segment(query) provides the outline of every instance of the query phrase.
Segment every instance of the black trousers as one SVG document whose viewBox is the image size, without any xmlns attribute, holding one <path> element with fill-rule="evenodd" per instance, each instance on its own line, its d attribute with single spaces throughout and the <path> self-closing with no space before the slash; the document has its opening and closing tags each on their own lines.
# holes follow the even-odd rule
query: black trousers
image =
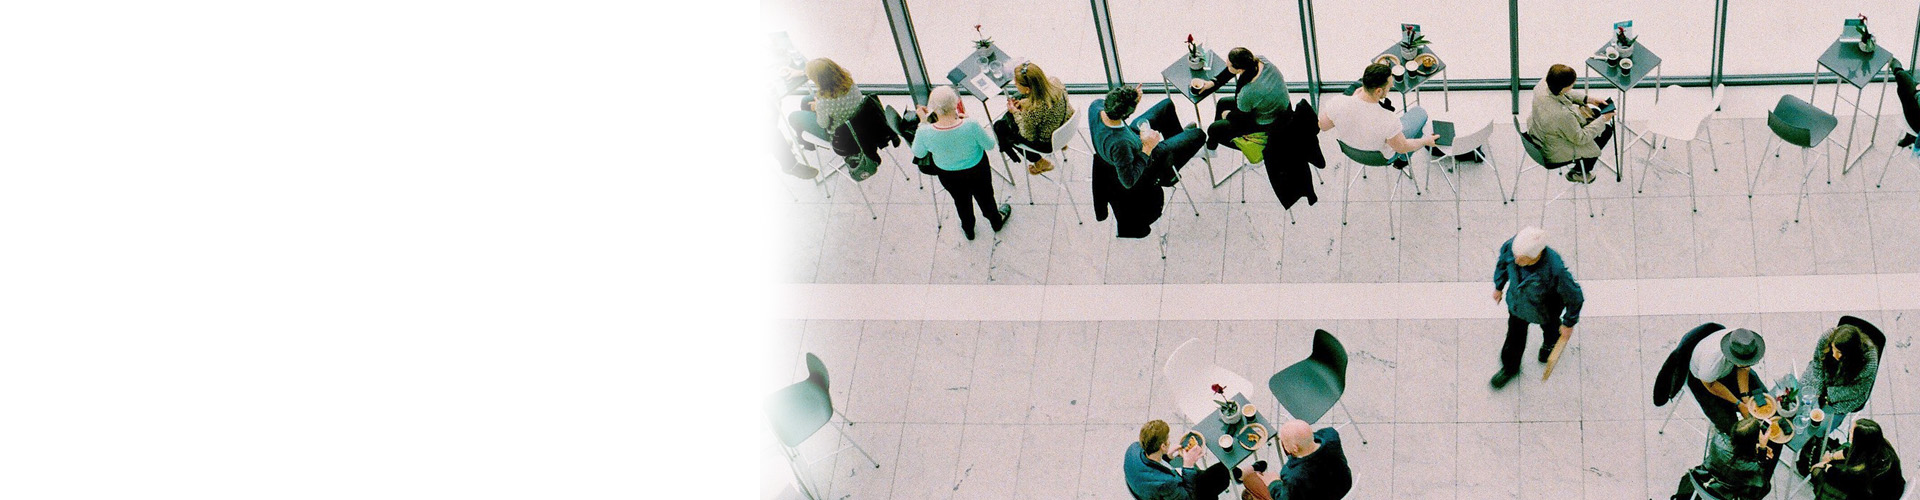
<svg viewBox="0 0 1920 500">
<path fill-rule="evenodd" d="M 1519 369 L 1524 348 L 1527 341 L 1527 334 L 1530 323 L 1525 320 L 1509 314 L 1507 335 L 1501 351 L 1502 372 L 1515 372 Z M 1558 314 L 1561 307 L 1548 307 L 1543 309 L 1551 312 L 1546 323 L 1540 325 L 1543 332 L 1543 346 L 1552 346 L 1560 339 L 1560 320 Z"/>
<path fill-rule="evenodd" d="M 1193 484 L 1194 488 L 1194 498 L 1203 498 L 1210 499 L 1219 497 L 1231 484 L 1231 472 L 1224 464 L 1216 463 L 1201 471 L 1195 476 Z"/>
<path fill-rule="evenodd" d="M 1225 145 L 1231 148 L 1238 149 L 1231 141 L 1235 138 L 1261 131 L 1261 127 L 1257 122 L 1257 117 L 1254 113 L 1238 110 L 1234 97 L 1222 97 L 1216 100 L 1216 117 L 1226 117 L 1213 121 L 1206 130 L 1208 141 L 1206 147 L 1211 150 L 1221 145 Z"/>
<path fill-rule="evenodd" d="M 1019 159 L 1024 157 L 1026 162 L 1034 162 L 1042 158 L 1039 154 L 1025 151 L 1014 147 L 1018 145 L 1024 145 L 1037 151 L 1046 152 L 1052 152 L 1052 146 L 1049 140 L 1029 140 L 1020 135 L 1018 125 L 1011 113 L 1004 113 L 1002 117 L 994 122 L 993 129 L 999 145 L 999 150 L 1010 158 Z"/>
<path fill-rule="evenodd" d="M 1579 172 L 1586 173 L 1590 173 L 1596 165 L 1598 158 L 1580 158 L 1570 163 L 1575 164 Z M 1614 132 L 1614 124 L 1609 123 L 1600 135 L 1596 137 L 1596 146 L 1600 148 L 1604 148 L 1610 140 Z M 1561 165 L 1555 165 L 1555 169 Z"/>
<path fill-rule="evenodd" d="M 940 183 L 952 196 L 958 213 L 962 229 L 970 231 L 976 226 L 973 207 L 976 202 L 992 226 L 996 228 L 1003 224 L 994 195 L 988 158 L 984 153 L 980 162 L 973 167 L 958 171 L 947 171 L 938 176 Z"/>
</svg>

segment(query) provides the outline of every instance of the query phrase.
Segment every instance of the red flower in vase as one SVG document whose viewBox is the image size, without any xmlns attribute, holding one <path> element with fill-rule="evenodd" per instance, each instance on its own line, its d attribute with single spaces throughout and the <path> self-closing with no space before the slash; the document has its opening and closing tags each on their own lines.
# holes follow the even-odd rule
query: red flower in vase
<svg viewBox="0 0 1920 500">
<path fill-rule="evenodd" d="M 1224 396 L 1224 386 L 1217 384 L 1212 384 L 1211 387 L 1212 391 L 1223 396 Z"/>
</svg>

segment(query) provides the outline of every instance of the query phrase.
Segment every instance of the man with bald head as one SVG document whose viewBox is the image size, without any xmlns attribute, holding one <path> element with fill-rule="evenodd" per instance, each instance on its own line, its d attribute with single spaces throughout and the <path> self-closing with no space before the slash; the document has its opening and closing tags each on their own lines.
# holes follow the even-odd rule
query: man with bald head
<svg viewBox="0 0 1920 500">
<path fill-rule="evenodd" d="M 1344 455 L 1339 433 L 1331 427 L 1313 430 L 1307 422 L 1295 419 L 1281 425 L 1278 434 L 1281 447 L 1288 458 L 1276 479 L 1269 484 L 1269 495 L 1276 500 L 1335 500 L 1343 498 L 1352 488 L 1352 474 Z"/>
<path fill-rule="evenodd" d="M 1496 390 L 1502 388 L 1517 375 L 1530 324 L 1539 324 L 1544 335 L 1537 360 L 1545 364 L 1556 342 L 1571 334 L 1585 300 L 1581 288 L 1557 253 L 1547 245 L 1548 234 L 1538 227 L 1527 227 L 1501 246 L 1493 277 L 1493 299 L 1497 304 L 1505 298 L 1509 315 L 1507 335 L 1501 353 L 1501 370 L 1492 377 L 1490 384 Z"/>
</svg>

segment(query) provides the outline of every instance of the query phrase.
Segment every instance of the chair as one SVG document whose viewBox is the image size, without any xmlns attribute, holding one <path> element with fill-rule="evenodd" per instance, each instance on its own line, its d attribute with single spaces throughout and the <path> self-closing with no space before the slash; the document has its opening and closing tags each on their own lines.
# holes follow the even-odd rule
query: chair
<svg viewBox="0 0 1920 500">
<path fill-rule="evenodd" d="M 1206 355 L 1204 342 L 1197 338 L 1191 338 L 1180 345 L 1169 357 L 1163 367 L 1163 376 L 1167 381 L 1170 395 L 1174 401 L 1176 410 L 1189 426 L 1196 424 L 1218 410 L 1210 385 L 1217 384 L 1225 386 L 1229 393 L 1238 392 L 1250 395 L 1255 385 L 1245 377 L 1214 364 Z"/>
<path fill-rule="evenodd" d="M 808 498 L 818 500 L 823 497 L 806 477 L 805 468 L 848 448 L 845 447 L 802 465 L 798 447 L 830 421 L 833 415 L 839 415 L 844 423 L 846 417 L 834 408 L 830 398 L 828 372 L 819 358 L 808 352 L 805 359 L 809 375 L 806 379 L 775 392 L 767 400 L 766 409 L 775 434 L 783 448 L 797 481 Z M 877 468 L 879 464 L 839 427 L 835 426 L 836 431 Z"/>
<path fill-rule="evenodd" d="M 1678 140 L 1687 144 L 1688 170 L 1685 175 L 1689 178 L 1689 187 L 1693 213 L 1698 211 L 1691 143 L 1698 137 L 1701 130 L 1705 129 L 1711 157 L 1714 162 L 1713 170 L 1717 172 L 1717 153 L 1712 136 L 1711 127 L 1707 125 L 1707 121 L 1719 107 L 1722 98 L 1724 85 L 1714 87 L 1710 96 L 1691 97 L 1694 93 L 1680 89 L 1678 85 L 1668 85 L 1669 96 L 1684 96 L 1677 101 L 1671 98 L 1656 103 L 1646 134 L 1651 136 L 1647 160 L 1648 168 L 1642 168 L 1642 176 L 1636 189 L 1636 193 L 1642 192 L 1656 152 L 1664 148 L 1665 141 L 1654 144 L 1657 139 Z"/>
<path fill-rule="evenodd" d="M 883 106 L 876 95 L 867 95 L 846 124 L 830 133 L 838 134 L 844 129 L 856 146 L 856 155 L 864 152 L 868 140 L 878 144 L 897 142 L 900 135 L 898 128 L 898 112 L 887 106 Z M 802 132 L 795 134 L 804 140 L 815 145 L 815 167 L 825 173 L 814 181 L 823 186 L 836 174 L 846 174 L 859 192 L 873 219 L 877 219 L 877 214 L 862 184 L 863 179 L 854 179 L 844 162 L 830 170 L 825 168 L 825 161 L 820 158 L 819 145 L 831 150 L 835 147 L 830 140 Z M 887 146 L 876 148 L 886 153 L 903 177 L 911 179 L 904 166 Z M 871 134 L 875 137 L 862 137 Z"/>
<path fill-rule="evenodd" d="M 1687 389 L 1687 378 L 1691 376 L 1689 369 L 1693 352 L 1706 337 L 1725 328 L 1722 324 L 1708 322 L 1700 325 L 1684 334 L 1674 349 L 1663 363 L 1656 375 L 1652 393 L 1654 407 L 1673 405 L 1657 432 L 1664 435 L 1664 429 L 1671 420 L 1673 414 L 1680 405 L 1680 400 L 1687 397 L 1690 393 Z M 1704 430 L 1693 429 L 1703 436 L 1708 436 Z"/>
<path fill-rule="evenodd" d="M 1702 476 L 1707 476 L 1706 472 L 1696 468 L 1688 471 L 1686 475 L 1688 480 L 1692 487 L 1693 494 L 1690 498 L 1693 500 L 1722 500 L 1722 498 L 1714 494 L 1706 488 L 1707 481 L 1702 480 Z"/>
<path fill-rule="evenodd" d="M 1447 173 L 1458 177 L 1458 157 L 1481 149 L 1489 144 L 1492 130 L 1492 121 L 1490 118 L 1454 121 L 1456 128 L 1456 135 L 1451 145 L 1434 147 L 1441 152 L 1443 160 L 1448 162 Z M 1460 211 L 1461 188 L 1465 182 L 1455 183 L 1450 177 L 1442 176 L 1454 190 L 1456 201 L 1456 231 L 1462 230 Z M 1497 186 L 1499 176 L 1491 155 L 1482 155 L 1489 168 L 1494 168 L 1494 174 Z M 1478 123 L 1476 130 L 1465 135 L 1458 134 L 1473 123 Z M 1428 170 L 1429 179 L 1428 184 L 1431 188 L 1430 176 L 1432 172 L 1431 165 Z M 1503 187 L 1502 198 L 1504 204 L 1506 199 Z"/>
<path fill-rule="evenodd" d="M 1069 105 L 1067 119 L 1052 132 L 1050 140 L 1052 152 L 1042 152 L 1031 148 L 1024 144 L 1016 144 L 1015 147 L 1026 152 L 1041 155 L 1058 165 L 1058 169 L 1065 180 L 1054 179 L 1046 173 L 1035 174 L 1055 184 L 1068 197 L 1069 203 L 1073 208 L 1078 225 L 1085 223 L 1077 207 L 1077 202 L 1072 198 L 1071 190 L 1066 183 L 1071 181 L 1071 167 L 1068 163 L 1069 157 L 1066 153 L 1072 148 L 1072 142 L 1078 135 L 1079 125 L 1074 118 L 1078 111 Z M 1034 205 L 1033 182 L 1028 184 L 1030 206 Z M 1089 144 L 1081 153 L 1092 155 L 1091 148 Z M 1020 159 L 1024 160 L 1026 156 L 1022 155 Z"/>
<path fill-rule="evenodd" d="M 1513 119 L 1514 126 L 1526 156 L 1532 160 L 1535 165 L 1521 169 L 1516 174 L 1515 189 L 1509 201 L 1517 202 L 1521 174 L 1536 167 L 1549 170 L 1571 165 L 1579 161 L 1553 165 L 1549 165 L 1537 139 L 1521 129 L 1517 114 Z M 1543 204 L 1540 224 L 1544 225 L 1547 207 L 1563 196 L 1572 195 L 1569 202 L 1578 207 L 1578 194 L 1574 190 L 1578 188 L 1587 189 L 1589 214 L 1590 218 L 1595 216 L 1589 184 L 1569 181 L 1568 186 Z M 1543 196 L 1550 187 L 1554 175 L 1548 174 L 1543 181 Z"/>
<path fill-rule="evenodd" d="M 1782 95 L 1775 108 L 1767 113 L 1768 125 L 1781 145 L 1771 154 L 1777 157 L 1778 149 L 1790 144 L 1801 148 L 1804 173 L 1799 196 L 1796 201 L 1796 209 L 1794 222 L 1798 223 L 1801 206 L 1809 195 L 1808 185 L 1812 171 L 1807 165 L 1806 156 L 1810 150 L 1820 145 L 1837 126 L 1838 122 L 1836 117 L 1793 95 Z M 1764 149 L 1760 164 L 1755 167 L 1754 177 L 1750 180 L 1749 195 L 1751 199 L 1763 171 L 1768 155 Z M 1825 160 L 1829 185 L 1831 182 L 1831 163 L 1830 157 Z M 1767 146 L 1772 147 L 1775 141 L 1770 139 Z"/>
<path fill-rule="evenodd" d="M 1369 167 L 1391 167 L 1393 160 L 1377 150 L 1363 150 L 1355 148 L 1341 141 L 1336 140 L 1342 152 L 1352 163 Z M 1359 178 L 1365 178 L 1365 173 L 1357 166 L 1349 171 L 1349 180 L 1343 192 L 1342 225 L 1347 225 L 1348 206 L 1351 200 L 1351 187 L 1356 179 L 1355 172 L 1359 173 Z M 1390 240 L 1397 239 L 1397 223 L 1393 205 L 1397 205 L 1399 186 L 1396 178 L 1389 201 L 1390 231 Z M 1419 186 L 1411 172 L 1403 168 L 1396 172 L 1413 184 L 1417 196 L 1419 193 Z"/>
<path fill-rule="evenodd" d="M 1312 353 L 1305 359 L 1295 363 L 1272 376 L 1269 381 L 1269 388 L 1277 400 L 1293 417 L 1314 424 L 1334 406 L 1340 406 L 1365 444 L 1367 440 L 1359 425 L 1341 400 L 1346 387 L 1347 352 L 1336 338 L 1324 330 L 1315 330 Z"/>
</svg>

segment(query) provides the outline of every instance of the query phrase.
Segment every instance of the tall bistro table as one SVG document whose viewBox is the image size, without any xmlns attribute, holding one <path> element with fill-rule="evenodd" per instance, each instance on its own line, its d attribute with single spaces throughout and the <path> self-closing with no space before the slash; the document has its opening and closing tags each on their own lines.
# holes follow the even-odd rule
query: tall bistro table
<svg viewBox="0 0 1920 500">
<path fill-rule="evenodd" d="M 1634 61 L 1632 70 L 1624 71 L 1604 57 L 1607 49 L 1616 47 L 1616 41 L 1610 41 L 1598 50 L 1595 57 L 1590 57 L 1586 60 L 1587 76 L 1596 73 L 1621 92 L 1616 109 L 1617 132 L 1613 138 L 1615 161 L 1611 169 L 1616 173 L 1616 183 L 1624 179 L 1624 148 L 1634 140 L 1626 121 L 1629 90 L 1645 79 L 1648 74 L 1656 74 L 1655 92 L 1657 101 L 1662 78 L 1660 67 L 1662 59 L 1651 50 L 1645 42 L 1635 43 L 1632 55 L 1623 59 Z M 1583 85 L 1583 89 L 1590 89 L 1590 80 Z"/>
<path fill-rule="evenodd" d="M 1176 90 L 1188 100 L 1193 108 L 1196 122 L 1203 130 L 1212 120 L 1204 119 L 1199 104 L 1200 99 L 1190 84 L 1192 79 L 1213 80 L 1226 70 L 1226 64 L 1219 54 L 1210 49 L 1206 49 L 1204 55 L 1205 61 L 1203 70 L 1192 70 L 1184 54 L 1160 73 L 1167 88 L 1166 94 L 1170 100 L 1172 93 Z M 1200 158 L 1206 163 L 1210 182 L 1216 189 L 1242 169 L 1238 168 L 1223 177 L 1216 177 L 1210 159 L 1201 154 Z M 1237 93 L 1237 82 L 1232 79 L 1225 86 L 1215 90 L 1216 94 L 1220 92 L 1226 92 L 1231 85 Z"/>
<path fill-rule="evenodd" d="M 947 79 L 980 101 L 982 112 L 987 119 L 989 130 L 995 118 L 986 104 L 989 98 L 1002 94 L 1004 88 L 1012 82 L 1014 69 L 1023 61 L 1015 61 L 995 44 L 982 48 L 978 48 L 947 73 Z M 990 170 L 1011 185 L 1017 185 L 1013 178 L 1011 169 L 1004 155 L 993 152 L 989 156 L 998 157 L 1005 172 Z M 991 64 L 982 63 L 987 59 Z"/>
<path fill-rule="evenodd" d="M 1409 55 L 1403 49 L 1400 43 L 1396 42 L 1375 56 L 1373 62 L 1386 62 L 1405 70 L 1399 77 L 1399 84 L 1396 89 L 1401 97 L 1401 102 L 1410 107 L 1412 102 L 1407 99 L 1410 92 L 1417 99 L 1421 96 L 1420 87 L 1438 75 L 1443 87 L 1443 110 L 1450 111 L 1450 82 L 1446 72 L 1446 63 L 1427 45 L 1421 45 L 1414 50 L 1413 54 Z M 1421 68 L 1417 63 L 1409 64 L 1423 55 L 1430 55 L 1436 60 L 1433 68 Z M 1391 62 L 1383 61 L 1390 58 Z"/>
<path fill-rule="evenodd" d="M 1844 429 L 1850 415 L 1843 412 L 1836 412 L 1829 408 L 1820 408 L 1826 415 L 1820 424 L 1811 423 L 1810 415 L 1819 402 L 1818 395 L 1800 391 L 1798 410 L 1794 416 L 1789 419 L 1795 433 L 1785 446 L 1796 452 L 1780 458 L 1792 459 L 1791 469 L 1804 479 L 1811 478 L 1809 471 L 1800 467 L 1807 464 L 1798 459 L 1811 453 L 1814 461 L 1821 455 L 1826 453 L 1827 437 L 1839 429 Z M 1785 388 L 1799 388 L 1799 384 L 1793 373 L 1789 372 L 1780 379 L 1779 386 Z M 1806 450 L 1802 447 L 1811 447 L 1813 450 Z"/>
<path fill-rule="evenodd" d="M 1809 96 L 1809 103 L 1813 100 L 1823 69 L 1836 75 L 1836 86 L 1842 80 L 1856 87 L 1856 98 L 1847 102 L 1854 107 L 1854 113 L 1848 113 L 1850 123 L 1843 153 L 1843 175 L 1850 171 L 1854 163 L 1874 145 L 1886 93 L 1886 86 L 1882 86 L 1879 104 L 1869 113 L 1861 105 L 1865 86 L 1872 82 L 1890 62 L 1893 57 L 1884 46 L 1871 53 L 1861 52 L 1857 45 L 1859 33 L 1852 23 L 1844 27 L 1840 36 L 1819 58 Z M 1853 154 L 1853 141 L 1860 114 L 1869 114 L 1874 117 L 1874 125 L 1867 144 L 1857 156 Z M 1842 89 L 1836 88 L 1829 109 L 1836 116 L 1840 115 L 1838 106 Z"/>
<path fill-rule="evenodd" d="M 1268 418 L 1266 411 L 1261 411 L 1232 429 L 1236 438 L 1234 444 L 1228 448 L 1218 447 L 1218 439 L 1229 431 L 1228 426 L 1221 420 L 1219 412 L 1210 412 L 1209 417 L 1194 425 L 1190 430 L 1201 433 L 1204 445 L 1220 463 L 1228 467 L 1235 467 L 1254 455 L 1257 450 L 1250 450 L 1242 446 L 1238 436 L 1248 423 L 1256 423 L 1266 428 L 1267 432 L 1260 447 L 1266 447 L 1277 441 L 1277 430 Z M 1243 406 L 1249 404 L 1249 400 L 1242 393 L 1236 393 L 1232 399 Z M 1183 433 L 1179 438 L 1185 438 Z"/>
</svg>

